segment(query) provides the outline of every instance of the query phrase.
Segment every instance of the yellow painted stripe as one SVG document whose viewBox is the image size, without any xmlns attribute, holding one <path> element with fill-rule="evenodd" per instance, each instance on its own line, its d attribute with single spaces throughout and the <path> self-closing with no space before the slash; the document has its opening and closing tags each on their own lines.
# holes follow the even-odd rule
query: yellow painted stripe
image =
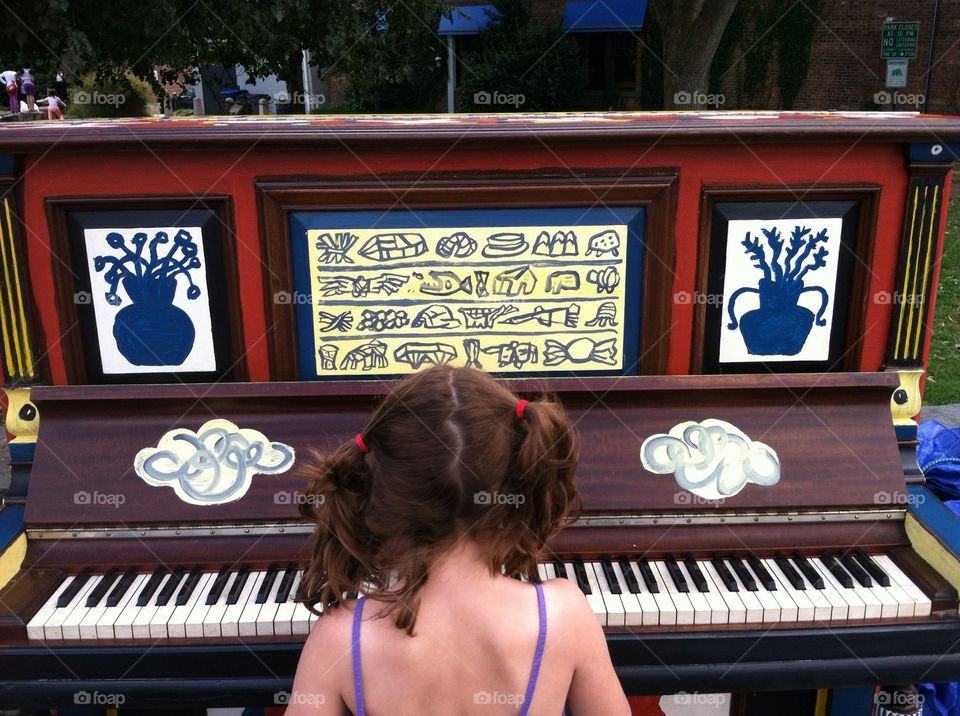
<svg viewBox="0 0 960 716">
<path fill-rule="evenodd" d="M 22 532 L 0 555 L 0 588 L 3 588 L 19 571 L 21 567 L 25 556 L 27 545 L 26 535 Z"/>
<path fill-rule="evenodd" d="M 927 292 L 931 270 L 931 257 L 933 253 L 934 239 L 934 234 L 937 223 L 938 211 L 938 201 L 939 185 L 935 185 L 933 196 L 930 206 L 931 210 L 930 223 L 927 239 L 926 253 L 923 277 L 923 287 L 920 293 L 922 300 L 915 308 L 918 322 L 917 331 L 914 342 L 912 358 L 919 359 L 919 348 L 923 325 L 922 317 L 927 307 Z"/>
<path fill-rule="evenodd" d="M 956 589 L 960 590 L 960 561 L 956 555 L 942 544 L 937 537 L 933 534 L 912 515 L 908 512 L 904 523 L 907 536 L 914 551 L 936 571 L 941 575 Z"/>
<path fill-rule="evenodd" d="M 9 198 L 5 198 L 4 204 L 8 234 L 11 246 L 11 254 L 13 258 L 13 268 L 15 284 L 15 291 L 18 301 L 18 312 L 20 324 L 20 334 L 22 338 L 23 355 L 25 367 L 24 376 L 34 378 L 34 362 L 29 337 L 24 299 L 24 288 L 21 283 L 16 251 Z"/>
<path fill-rule="evenodd" d="M 11 274 L 15 267 L 16 257 L 13 251 L 12 235 L 4 231 L 0 231 L 0 243 L 3 247 L 4 267 L 4 272 L 9 313 L 10 331 L 13 338 L 15 356 L 17 367 L 18 375 L 24 375 L 25 369 L 21 341 L 21 336 L 18 331 L 16 318 L 17 312 L 15 286 Z"/>
<path fill-rule="evenodd" d="M 829 689 L 818 689 L 815 706 L 814 716 L 827 716 L 827 709 L 829 698 Z"/>
<path fill-rule="evenodd" d="M 15 364 L 13 353 L 11 352 L 14 342 L 11 331 L 14 327 L 8 326 L 7 317 L 7 311 L 0 305 L 0 330 L 2 330 L 4 342 L 4 354 L 7 368 L 11 372 L 17 369 L 17 364 Z M 6 245 L 2 238 L 2 229 L 0 229 L 0 261 L 3 265 L 4 276 L 5 278 L 4 283 L 9 293 L 10 287 L 8 276 L 8 263 L 6 255 Z M 19 356 L 17 356 L 18 362 L 19 364 Z"/>
<path fill-rule="evenodd" d="M 914 228 L 918 203 L 919 187 L 915 185 L 914 189 L 913 204 L 910 226 L 907 236 L 907 255 L 904 268 L 904 279 L 905 285 L 900 287 L 902 294 L 901 298 L 906 295 L 908 289 L 909 279 L 909 268 L 911 263 Z M 900 358 L 901 338 L 906 302 L 901 299 L 899 310 L 898 326 L 894 350 L 894 359 Z"/>
<path fill-rule="evenodd" d="M 917 230 L 916 242 L 917 252 L 911 267 L 913 272 L 912 287 L 913 293 L 906 290 L 901 299 L 908 307 L 907 327 L 903 349 L 903 358 L 909 358 L 909 347 L 912 341 L 914 318 L 916 314 L 914 303 L 911 299 L 916 292 L 916 287 L 919 279 L 920 252 L 924 223 L 928 217 L 928 207 L 927 200 L 930 186 L 924 186 L 923 197 L 921 201 L 921 220 Z M 914 241 L 911 240 L 911 247 Z"/>
</svg>

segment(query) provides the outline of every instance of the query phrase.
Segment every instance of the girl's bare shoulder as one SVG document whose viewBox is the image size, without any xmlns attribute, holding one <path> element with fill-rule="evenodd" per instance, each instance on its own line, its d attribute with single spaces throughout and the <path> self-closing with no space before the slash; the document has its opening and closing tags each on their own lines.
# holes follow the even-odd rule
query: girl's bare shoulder
<svg viewBox="0 0 960 716">
<path fill-rule="evenodd" d="M 549 622 L 551 627 L 555 625 L 561 628 L 566 624 L 581 626 L 585 623 L 598 623 L 583 593 L 575 583 L 567 579 L 552 579 L 543 582 L 544 592 L 547 605 Z"/>
</svg>

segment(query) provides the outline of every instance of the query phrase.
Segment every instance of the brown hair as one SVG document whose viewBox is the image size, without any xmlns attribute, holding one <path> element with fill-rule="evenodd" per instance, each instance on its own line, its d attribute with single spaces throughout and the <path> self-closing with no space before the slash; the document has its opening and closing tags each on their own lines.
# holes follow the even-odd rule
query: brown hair
<svg viewBox="0 0 960 716">
<path fill-rule="evenodd" d="M 304 578 L 303 600 L 310 608 L 336 609 L 344 593 L 363 591 L 388 605 L 398 627 L 413 633 L 421 590 L 434 563 L 462 537 L 469 536 L 487 547 L 490 572 L 539 580 L 537 566 L 545 542 L 579 513 L 580 501 L 574 483 L 576 448 L 573 428 L 560 403 L 544 398 L 525 404 L 522 420 L 517 414 L 517 397 L 480 370 L 443 366 L 422 371 L 399 383 L 380 403 L 362 434 L 367 453 L 352 438 L 330 454 L 313 453 L 304 471 L 310 480 L 307 498 L 301 504 L 301 513 L 318 524 L 310 545 L 310 562 Z"/>
</svg>

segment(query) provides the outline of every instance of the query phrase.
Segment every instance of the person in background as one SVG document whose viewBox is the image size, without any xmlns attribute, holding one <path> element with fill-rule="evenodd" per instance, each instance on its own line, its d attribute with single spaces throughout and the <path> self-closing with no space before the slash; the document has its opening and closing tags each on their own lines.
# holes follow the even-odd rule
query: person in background
<svg viewBox="0 0 960 716">
<path fill-rule="evenodd" d="M 36 94 L 33 76 L 30 67 L 24 67 L 21 74 L 21 87 L 22 91 L 25 96 L 28 111 L 32 112 L 36 110 L 35 101 Z"/>
<path fill-rule="evenodd" d="M 18 73 L 13 70 L 8 70 L 0 73 L 0 82 L 2 82 L 8 95 L 10 113 L 18 115 L 20 110 L 19 103 L 19 98 Z"/>
<path fill-rule="evenodd" d="M 66 104 L 57 95 L 55 89 L 48 89 L 47 96 L 47 107 L 48 119 L 65 119 L 61 110 L 61 104 Z"/>
</svg>

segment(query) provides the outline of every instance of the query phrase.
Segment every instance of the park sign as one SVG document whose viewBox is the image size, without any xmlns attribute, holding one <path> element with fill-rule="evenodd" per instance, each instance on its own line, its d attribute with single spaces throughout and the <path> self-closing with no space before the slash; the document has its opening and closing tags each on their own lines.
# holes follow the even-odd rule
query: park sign
<svg viewBox="0 0 960 716">
<path fill-rule="evenodd" d="M 895 59 L 902 58 L 911 59 L 916 57 L 917 53 L 919 29 L 919 22 L 887 22 L 883 24 L 881 50 L 881 59 Z"/>
</svg>

